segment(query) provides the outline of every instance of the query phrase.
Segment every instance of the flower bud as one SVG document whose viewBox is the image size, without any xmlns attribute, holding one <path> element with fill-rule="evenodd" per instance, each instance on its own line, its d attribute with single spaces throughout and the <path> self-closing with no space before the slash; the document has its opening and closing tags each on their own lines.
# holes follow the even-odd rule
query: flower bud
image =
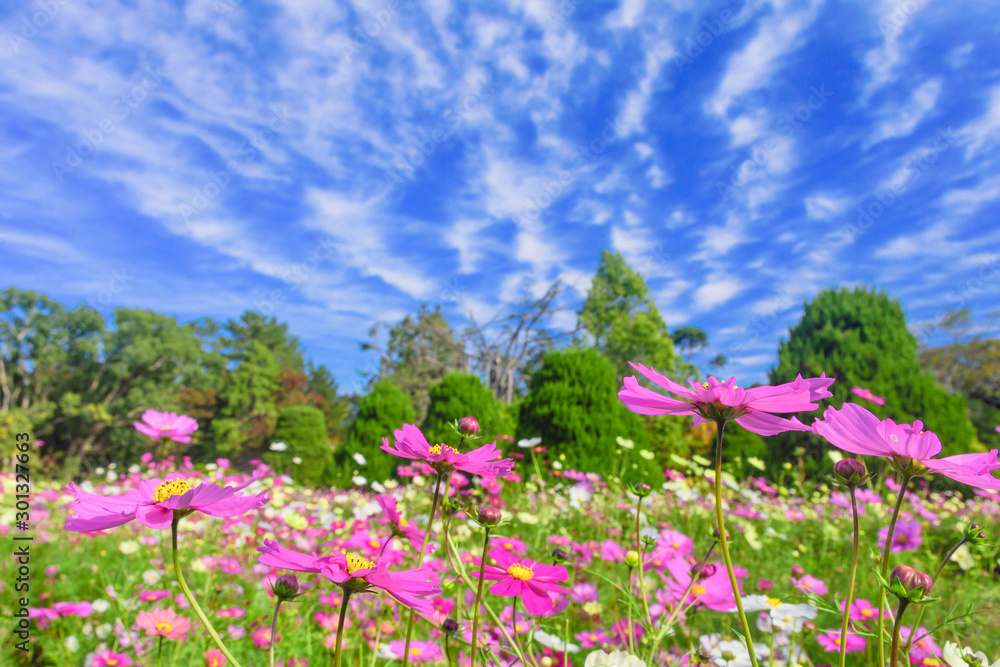
<svg viewBox="0 0 1000 667">
<path fill-rule="evenodd" d="M 986 540 L 987 536 L 985 530 L 979 526 L 975 521 L 968 523 L 965 527 L 963 532 L 965 539 L 969 542 L 981 542 Z"/>
<path fill-rule="evenodd" d="M 302 595 L 297 577 L 292 574 L 283 574 L 277 578 L 273 585 L 272 590 L 275 596 L 282 600 L 292 600 L 299 595 Z"/>
<path fill-rule="evenodd" d="M 891 572 L 889 580 L 893 584 L 897 579 L 902 586 L 904 591 L 908 593 L 920 591 L 925 594 L 930 592 L 933 582 L 930 576 L 911 567 L 903 565 L 895 567 Z"/>
<path fill-rule="evenodd" d="M 718 527 L 712 528 L 712 535 L 714 539 L 718 541 L 720 538 L 720 533 Z M 727 529 L 726 534 L 726 538 L 727 540 L 731 539 L 731 534 Z"/>
<path fill-rule="evenodd" d="M 462 418 L 458 422 L 458 429 L 461 434 L 467 436 L 474 436 L 478 434 L 480 430 L 480 426 L 477 419 L 473 416 L 467 416 Z"/>
<path fill-rule="evenodd" d="M 834 472 L 839 481 L 844 484 L 856 486 L 862 483 L 862 481 L 867 474 L 867 471 L 863 463 L 853 458 L 845 458 L 834 464 Z"/>
<path fill-rule="evenodd" d="M 797 564 L 793 564 L 791 568 L 791 574 L 796 577 L 801 577 L 805 574 L 804 570 L 801 566 Z"/>
<path fill-rule="evenodd" d="M 711 576 L 716 572 L 717 568 L 716 564 L 701 563 L 703 564 L 696 564 L 691 567 L 690 572 L 692 579 L 696 580 L 704 580 Z"/>
<path fill-rule="evenodd" d="M 553 559 L 557 561 L 568 561 L 570 558 L 570 554 L 566 552 L 566 551 L 559 547 L 555 547 L 551 550 L 550 554 Z"/>
<path fill-rule="evenodd" d="M 626 553 L 625 558 L 625 562 L 628 567 L 632 568 L 636 567 L 639 563 L 639 556 L 638 552 L 634 550 L 631 550 Z"/>
<path fill-rule="evenodd" d="M 633 485 L 633 491 L 638 497 L 643 498 L 649 496 L 652 491 L 651 487 L 648 483 L 640 482 Z"/>
<path fill-rule="evenodd" d="M 497 508 L 490 506 L 481 506 L 478 512 L 477 519 L 482 526 L 493 527 L 499 524 L 502 519 L 502 512 Z"/>
<path fill-rule="evenodd" d="M 459 623 L 455 619 L 451 618 L 446 618 L 442 624 L 442 629 L 445 633 L 449 634 L 453 634 L 458 631 L 459 627 Z"/>
</svg>

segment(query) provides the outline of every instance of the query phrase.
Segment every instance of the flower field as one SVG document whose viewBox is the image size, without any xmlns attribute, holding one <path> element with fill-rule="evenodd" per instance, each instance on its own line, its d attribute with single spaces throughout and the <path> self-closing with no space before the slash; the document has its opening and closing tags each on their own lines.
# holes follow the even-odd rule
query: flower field
<svg viewBox="0 0 1000 667">
<path fill-rule="evenodd" d="M 32 512 L 30 647 L 16 651 L 17 635 L 4 630 L 4 664 L 89 665 L 382 665 L 386 664 L 582 666 L 695 664 L 736 665 L 910 664 L 928 666 L 986 664 L 1000 652 L 996 526 L 1000 509 L 995 452 L 939 458 L 935 434 L 876 418 L 855 403 L 829 410 L 811 426 L 774 416 L 822 399 L 826 378 L 746 391 L 713 379 L 691 390 L 667 381 L 661 385 L 683 398 L 673 399 L 640 386 L 631 377 L 620 396 L 631 409 L 692 414 L 716 422 L 720 439 L 731 419 L 761 433 L 796 427 L 828 440 L 831 478 L 781 487 L 766 481 L 763 462 L 679 457 L 661 488 L 624 483 L 637 453 L 626 439 L 609 445 L 609 468 L 604 474 L 569 471 L 538 442 L 524 441 L 504 452 L 477 437 L 475 419 L 456 422 L 454 443 L 430 445 L 412 424 L 397 430 L 382 448 L 400 457 L 399 478 L 342 489 L 304 488 L 258 461 L 252 474 L 235 472 L 226 459 L 200 466 L 168 458 L 104 470 L 101 477 L 75 484 L 36 483 Z M 184 440 L 198 425 L 151 411 L 144 420 L 148 436 Z M 0 571 L 7 600 L 19 566 L 6 558 Z M 932 472 L 969 486 L 937 491 Z M 13 511 L 5 511 L 0 532 L 12 538 Z M 839 450 L 869 457 L 872 473 Z M 4 604 L 5 629 L 17 626 L 11 604 Z M 9 497 L 16 479 L 5 474 L 2 491 Z"/>
</svg>

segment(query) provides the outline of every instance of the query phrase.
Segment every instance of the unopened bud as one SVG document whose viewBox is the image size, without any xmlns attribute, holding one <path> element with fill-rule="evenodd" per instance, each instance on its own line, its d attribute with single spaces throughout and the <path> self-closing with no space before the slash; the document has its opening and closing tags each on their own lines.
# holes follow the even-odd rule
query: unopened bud
<svg viewBox="0 0 1000 667">
<path fill-rule="evenodd" d="M 494 507 L 488 506 L 483 506 L 478 510 L 477 520 L 482 526 L 493 527 L 499 524 L 502 519 L 502 514 L 500 510 Z"/>
<path fill-rule="evenodd" d="M 458 422 L 458 429 L 461 434 L 468 436 L 474 436 L 478 434 L 480 430 L 480 426 L 478 420 L 473 416 L 467 416 L 462 418 Z"/>
<path fill-rule="evenodd" d="M 551 557 L 557 561 L 566 561 L 570 559 L 570 554 L 566 552 L 566 551 L 559 547 L 554 547 L 550 553 Z"/>
<path fill-rule="evenodd" d="M 275 580 L 272 590 L 275 596 L 282 600 L 292 600 L 296 597 L 301 594 L 299 583 L 297 577 L 292 574 L 283 574 Z"/>
<path fill-rule="evenodd" d="M 716 526 L 712 531 L 713 538 L 718 541 L 720 538 L 720 534 L 719 530 Z M 731 539 L 731 534 L 726 530 L 726 538 L 727 540 Z"/>
<path fill-rule="evenodd" d="M 796 577 L 800 577 L 804 575 L 804 570 L 801 566 L 797 564 L 793 564 L 791 568 L 791 574 Z"/>
<path fill-rule="evenodd" d="M 641 498 L 649 496 L 652 491 L 651 487 L 648 483 L 640 482 L 633 485 L 633 492 Z"/>
<path fill-rule="evenodd" d="M 896 567 L 890 572 L 888 591 L 904 602 L 919 602 L 928 601 L 927 596 L 933 586 L 933 581 L 930 576 L 909 566 L 901 565 Z"/>
<path fill-rule="evenodd" d="M 967 541 L 972 542 L 981 542 L 987 539 L 986 531 L 973 521 L 967 524 L 964 529 L 964 536 Z"/>
<path fill-rule="evenodd" d="M 717 570 L 716 565 L 712 564 L 703 563 L 701 564 L 696 564 L 691 567 L 690 572 L 692 579 L 696 580 L 703 580 L 713 575 Z"/>
<path fill-rule="evenodd" d="M 867 471 L 863 463 L 853 458 L 846 458 L 839 461 L 834 464 L 834 472 L 838 479 L 843 484 L 856 486 L 860 484 L 867 474 Z"/>
<path fill-rule="evenodd" d="M 459 627 L 459 623 L 455 619 L 451 618 L 446 618 L 442 624 L 442 629 L 445 633 L 449 634 L 453 634 L 458 631 Z"/>
<path fill-rule="evenodd" d="M 626 553 L 625 558 L 625 562 L 628 567 L 632 568 L 636 567 L 639 563 L 639 556 L 638 552 L 634 550 L 631 550 Z"/>
</svg>

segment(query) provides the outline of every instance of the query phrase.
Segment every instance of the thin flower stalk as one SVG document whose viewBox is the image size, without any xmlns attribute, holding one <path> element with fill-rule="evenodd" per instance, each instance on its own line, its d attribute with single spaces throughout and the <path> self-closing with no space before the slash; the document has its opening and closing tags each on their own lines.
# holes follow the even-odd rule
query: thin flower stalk
<svg viewBox="0 0 1000 667">
<path fill-rule="evenodd" d="M 471 653 L 471 667 L 475 667 L 477 654 L 476 654 L 478 639 L 478 627 L 480 608 L 485 577 L 485 564 L 487 560 L 490 539 L 491 527 L 485 526 L 485 532 L 483 548 L 481 559 L 482 566 L 480 568 L 473 615 Z"/>
<path fill-rule="evenodd" d="M 853 523 L 853 532 L 852 555 L 848 587 L 843 618 L 840 644 L 839 667 L 845 667 L 846 660 L 847 635 L 849 627 L 850 611 L 854 593 L 859 555 L 859 517 L 856 496 L 856 489 L 855 485 L 849 485 L 849 491 L 852 505 Z"/>
<path fill-rule="evenodd" d="M 902 506 L 906 490 L 912 476 L 904 473 L 902 479 L 897 500 L 892 513 L 882 555 L 880 573 L 883 579 L 887 579 L 889 574 L 889 556 L 898 516 Z M 884 613 L 887 599 L 885 589 L 880 587 L 878 610 L 878 626 L 876 640 L 878 647 L 879 664 L 884 665 L 885 661 L 884 641 L 885 625 Z M 898 617 L 896 620 L 898 625 Z"/>
<path fill-rule="evenodd" d="M 649 609 L 648 599 L 644 583 L 644 570 L 643 547 L 640 532 L 640 526 L 641 506 L 643 498 L 640 494 L 637 502 L 636 513 L 636 529 L 635 527 L 637 552 L 639 558 L 638 571 L 639 586 L 645 619 L 647 627 L 652 628 L 652 621 Z"/>
<path fill-rule="evenodd" d="M 430 514 L 421 549 L 418 557 L 417 568 L 422 567 L 423 561 L 427 548 L 435 515 L 439 504 L 441 493 L 441 484 L 445 473 L 439 472 L 435 480 L 434 492 Z M 410 648 L 415 618 L 414 612 L 411 608 L 407 625 L 407 629 L 402 667 L 407 667 L 409 662 Z"/>
<path fill-rule="evenodd" d="M 351 594 L 345 590 L 343 594 L 343 598 L 339 614 L 334 658 L 333 663 L 333 667 L 341 667 L 343 631 L 350 597 Z"/>
<path fill-rule="evenodd" d="M 968 537 L 963 535 L 963 538 L 952 547 L 946 554 L 939 565 L 932 578 L 932 582 L 936 584 L 937 580 L 945 567 L 950 561 L 955 552 L 964 544 L 968 542 Z M 904 647 L 904 652 L 908 654 L 914 643 L 920 639 L 916 633 L 916 628 L 919 628 L 926 608 L 923 604 L 918 610 L 916 619 L 912 626 L 914 629 L 911 633 Z"/>
</svg>

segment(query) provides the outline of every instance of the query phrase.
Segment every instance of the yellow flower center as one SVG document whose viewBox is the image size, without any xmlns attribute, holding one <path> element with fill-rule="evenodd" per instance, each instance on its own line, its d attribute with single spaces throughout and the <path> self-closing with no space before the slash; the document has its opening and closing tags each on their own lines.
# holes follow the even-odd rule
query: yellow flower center
<svg viewBox="0 0 1000 667">
<path fill-rule="evenodd" d="M 456 449 L 447 445 L 441 444 L 437 444 L 429 447 L 429 453 L 432 454 L 439 455 L 445 452 L 450 451 L 456 454 L 459 452 Z"/>
<path fill-rule="evenodd" d="M 161 483 L 155 489 L 153 496 L 154 502 L 163 502 L 174 496 L 182 495 L 192 489 L 191 485 L 186 480 L 180 479 L 173 479 Z"/>
<path fill-rule="evenodd" d="M 923 664 L 927 667 L 939 667 L 943 664 L 940 661 L 934 658 L 929 657 L 924 659 Z"/>
<path fill-rule="evenodd" d="M 532 569 L 519 563 L 517 563 L 510 566 L 507 571 L 513 578 L 523 581 L 530 581 L 533 577 L 533 573 Z"/>
<path fill-rule="evenodd" d="M 409 523 L 406 519 L 402 518 L 401 518 L 399 522 L 399 526 L 404 529 L 408 527 Z"/>
<path fill-rule="evenodd" d="M 695 584 L 691 589 L 692 595 L 703 595 L 707 593 L 707 589 L 703 586 L 699 584 Z"/>
<path fill-rule="evenodd" d="M 172 624 L 165 622 L 159 622 L 155 624 L 156 630 L 162 634 L 169 634 L 173 628 Z"/>
<path fill-rule="evenodd" d="M 418 647 L 414 647 L 410 649 L 410 655 L 416 657 L 420 656 L 421 655 L 421 651 Z"/>
<path fill-rule="evenodd" d="M 105 658 L 105 663 L 110 666 L 113 667 L 119 664 L 119 661 L 115 658 Z"/>
<path fill-rule="evenodd" d="M 778 599 L 772 597 L 768 597 L 767 599 L 766 597 L 766 603 L 771 606 L 776 608 L 777 607 L 781 605 L 781 601 Z"/>
<path fill-rule="evenodd" d="M 861 610 L 861 615 L 865 617 L 869 617 L 874 615 L 874 611 L 866 608 Z"/>
<path fill-rule="evenodd" d="M 160 429 L 162 431 L 167 431 L 172 430 L 172 426 L 161 426 Z"/>
<path fill-rule="evenodd" d="M 357 571 L 363 569 L 370 569 L 375 567 L 374 562 L 357 554 L 345 552 L 344 554 L 347 561 L 347 569 L 349 574 L 353 574 Z"/>
</svg>

